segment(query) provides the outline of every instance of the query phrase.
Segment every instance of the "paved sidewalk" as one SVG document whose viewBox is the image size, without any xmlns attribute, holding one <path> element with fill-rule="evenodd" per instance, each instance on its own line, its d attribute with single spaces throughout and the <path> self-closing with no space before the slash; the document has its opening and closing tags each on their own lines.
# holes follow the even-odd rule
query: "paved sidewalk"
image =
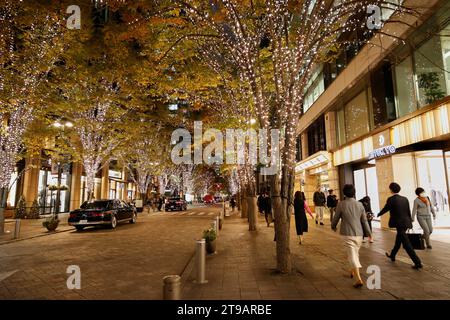
<svg viewBox="0 0 450 320">
<path fill-rule="evenodd" d="M 116 299 L 121 300 L 162 299 L 163 277 L 172 274 L 181 274 L 191 259 L 195 251 L 195 239 L 199 238 L 204 230 L 210 226 L 212 218 L 206 215 L 198 216 L 174 216 L 169 211 L 166 215 L 139 214 L 137 224 L 122 223 L 114 230 L 106 228 L 87 228 L 80 233 L 72 228 L 69 232 L 61 232 L 50 236 L 46 236 L 0 245 L 0 299 L 62 299 L 67 300 L 90 299 Z M 69 265 L 78 265 L 81 271 L 81 290 L 68 290 L 66 282 L 69 276 L 66 271 Z M 209 211 L 217 212 L 218 208 L 208 208 Z M 191 211 L 206 211 L 202 207 Z"/>
<path fill-rule="evenodd" d="M 67 222 L 68 218 L 68 214 L 60 214 L 60 223 L 58 227 L 55 232 L 49 232 L 42 224 L 45 218 L 35 219 L 22 219 L 20 223 L 20 231 L 18 239 L 14 239 L 15 225 L 16 219 L 6 219 L 5 224 L 5 234 L 0 236 L 0 245 L 12 242 L 19 240 L 23 240 L 43 236 L 55 234 L 73 229 L 73 227 L 69 226 Z"/>
<path fill-rule="evenodd" d="M 348 277 L 348 266 L 346 254 L 339 234 L 331 231 L 329 222 L 324 226 L 317 226 L 309 219 L 309 231 L 306 235 L 304 244 L 299 245 L 296 240 L 294 219 L 291 223 L 291 251 L 295 273 L 288 275 L 281 275 L 273 272 L 276 265 L 274 234 L 273 225 L 268 228 L 263 218 L 259 219 L 258 231 L 249 233 L 246 219 L 235 216 L 226 219 L 217 241 L 218 253 L 206 257 L 206 279 L 210 282 L 202 285 L 194 284 L 195 272 L 192 260 L 184 276 L 182 298 L 187 299 L 344 299 L 450 299 L 450 251 L 447 244 L 434 241 L 433 250 L 417 251 L 424 264 L 424 270 L 418 271 L 411 269 L 412 263 L 402 249 L 397 257 L 397 262 L 393 263 L 384 256 L 384 251 L 390 250 L 394 242 L 395 233 L 389 231 L 375 230 L 375 244 L 365 243 L 360 252 L 363 276 L 367 280 L 366 268 L 370 265 L 378 265 L 381 270 L 381 290 L 358 289 L 352 288 L 353 280 Z"/>
</svg>

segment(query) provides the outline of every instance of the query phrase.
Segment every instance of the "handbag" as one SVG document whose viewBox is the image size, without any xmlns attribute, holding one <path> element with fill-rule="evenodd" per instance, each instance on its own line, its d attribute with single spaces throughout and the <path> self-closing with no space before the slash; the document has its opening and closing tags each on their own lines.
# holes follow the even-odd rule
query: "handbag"
<svg viewBox="0 0 450 320">
<path fill-rule="evenodd" d="M 420 233 L 408 232 L 406 233 L 410 242 L 412 246 L 415 250 L 425 250 L 425 240 L 422 234 Z M 412 229 L 409 230 L 413 231 Z"/>
</svg>

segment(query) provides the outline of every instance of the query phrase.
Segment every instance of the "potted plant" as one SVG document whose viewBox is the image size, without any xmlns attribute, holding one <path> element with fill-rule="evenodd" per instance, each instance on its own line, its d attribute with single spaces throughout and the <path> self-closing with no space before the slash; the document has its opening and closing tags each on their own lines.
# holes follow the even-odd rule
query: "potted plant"
<svg viewBox="0 0 450 320">
<path fill-rule="evenodd" d="M 52 216 L 48 218 L 43 222 L 43 226 L 47 228 L 48 231 L 55 231 L 58 226 L 60 221 L 59 220 L 55 215 L 52 215 Z"/>
<path fill-rule="evenodd" d="M 206 245 L 206 250 L 208 254 L 212 254 L 216 252 L 216 233 L 214 229 L 208 229 L 203 231 L 203 238 L 205 239 Z"/>
</svg>

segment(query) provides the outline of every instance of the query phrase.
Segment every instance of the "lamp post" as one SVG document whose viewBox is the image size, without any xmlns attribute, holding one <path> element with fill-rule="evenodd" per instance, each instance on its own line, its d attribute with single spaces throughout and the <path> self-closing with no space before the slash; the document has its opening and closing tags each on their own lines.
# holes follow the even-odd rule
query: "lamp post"
<svg viewBox="0 0 450 320">
<path fill-rule="evenodd" d="M 57 177 L 57 188 L 56 192 L 55 211 L 55 215 L 57 219 L 60 210 L 61 183 L 62 177 L 62 165 L 61 161 L 58 161 L 57 166 L 58 166 Z M 59 122 L 54 122 L 53 126 L 60 129 L 64 132 L 66 127 L 69 128 L 73 127 L 73 125 L 71 122 L 67 121 L 66 123 L 62 124 Z M 60 136 L 59 134 L 58 137 Z"/>
</svg>

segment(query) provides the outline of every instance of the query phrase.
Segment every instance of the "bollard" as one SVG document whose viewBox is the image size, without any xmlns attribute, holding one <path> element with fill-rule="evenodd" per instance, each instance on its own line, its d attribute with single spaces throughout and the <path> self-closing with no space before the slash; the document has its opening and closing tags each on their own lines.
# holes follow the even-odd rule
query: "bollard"
<svg viewBox="0 0 450 320">
<path fill-rule="evenodd" d="M 218 228 L 216 219 L 214 219 L 211 224 L 211 228 L 216 232 L 216 237 L 217 235 Z"/>
<path fill-rule="evenodd" d="M 163 299 L 166 300 L 180 300 L 181 277 L 177 275 L 168 275 L 163 278 L 164 287 L 163 288 Z"/>
<path fill-rule="evenodd" d="M 196 274 L 197 274 L 195 282 L 199 284 L 204 284 L 208 282 L 205 278 L 205 266 L 206 248 L 206 244 L 205 239 L 198 239 L 200 240 L 196 240 Z"/>
<path fill-rule="evenodd" d="M 21 221 L 20 219 L 16 219 L 15 223 L 14 238 L 14 239 L 18 239 L 20 235 L 20 229 Z"/>
</svg>

